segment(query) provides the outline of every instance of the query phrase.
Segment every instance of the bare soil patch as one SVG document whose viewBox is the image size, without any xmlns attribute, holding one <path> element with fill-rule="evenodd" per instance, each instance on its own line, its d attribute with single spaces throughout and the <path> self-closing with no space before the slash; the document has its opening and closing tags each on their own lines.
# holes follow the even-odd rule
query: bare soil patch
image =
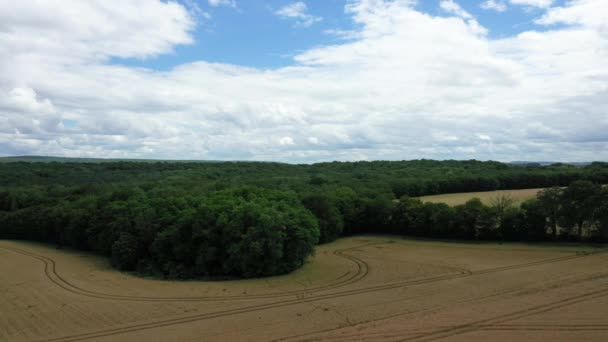
<svg viewBox="0 0 608 342">
<path fill-rule="evenodd" d="M 363 237 L 344 238 L 317 248 L 316 254 L 306 266 L 292 274 L 264 279 L 212 282 L 191 281 L 180 282 L 145 279 L 112 270 L 105 260 L 86 253 L 58 250 L 46 245 L 0 240 L 0 341 L 74 341 L 87 340 L 110 341 L 269 341 L 341 341 L 364 340 L 393 341 L 428 341 L 442 339 L 450 341 L 525 340 L 533 341 L 564 340 L 604 341 L 608 339 L 608 317 L 605 309 L 608 302 L 608 254 L 602 249 L 578 245 L 556 246 L 532 246 L 521 244 L 469 244 L 411 241 L 395 237 Z"/>
</svg>

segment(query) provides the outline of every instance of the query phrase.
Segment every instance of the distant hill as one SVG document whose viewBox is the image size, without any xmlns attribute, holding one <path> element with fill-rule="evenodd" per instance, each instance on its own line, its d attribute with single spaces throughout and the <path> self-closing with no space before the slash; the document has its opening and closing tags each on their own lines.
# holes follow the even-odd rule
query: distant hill
<svg viewBox="0 0 608 342">
<path fill-rule="evenodd" d="M 112 158 L 90 158 L 68 157 L 40 156 L 11 156 L 7 157 L 0 157 L 0 163 L 15 162 L 60 162 L 83 163 L 94 163 L 117 162 L 134 162 L 153 163 L 160 162 L 183 163 L 212 163 L 235 162 L 242 162 L 238 160 L 231 161 L 211 160 L 182 160 L 160 159 Z M 579 166 L 586 166 L 592 164 L 592 162 L 563 162 L 541 161 L 513 161 L 506 164 L 519 165 L 548 166 L 549 165 L 559 164 Z M 266 161 L 258 161 L 263 163 Z M 256 162 L 254 161 L 246 161 L 249 162 Z"/>
<path fill-rule="evenodd" d="M 46 163 L 55 162 L 88 163 L 124 162 L 136 162 L 151 163 L 162 162 L 205 163 L 216 163 L 222 161 L 208 160 L 172 160 L 150 159 L 122 159 L 116 158 L 112 159 L 100 158 L 80 158 L 44 156 L 11 156 L 7 157 L 0 157 L 0 163 L 15 162 L 48 162 Z"/>
<path fill-rule="evenodd" d="M 592 164 L 592 162 L 561 162 L 541 161 L 512 161 L 514 162 L 510 162 L 510 164 L 519 165 L 528 165 L 545 166 L 557 164 L 562 164 L 580 166 L 586 166 Z"/>
</svg>

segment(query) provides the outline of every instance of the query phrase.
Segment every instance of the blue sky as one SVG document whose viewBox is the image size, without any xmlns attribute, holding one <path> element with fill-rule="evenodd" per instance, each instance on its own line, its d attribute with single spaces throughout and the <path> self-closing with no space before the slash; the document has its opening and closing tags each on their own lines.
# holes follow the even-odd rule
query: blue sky
<svg viewBox="0 0 608 342">
<path fill-rule="evenodd" d="M 312 3 L 308 7 L 310 15 L 321 16 L 323 20 L 308 27 L 298 27 L 293 20 L 287 20 L 276 15 L 275 11 L 294 2 L 286 1 L 240 1 L 236 8 L 225 6 L 214 7 L 201 3 L 201 7 L 211 18 L 200 17 L 194 36 L 196 42 L 192 45 L 177 47 L 175 53 L 160 56 L 146 60 L 130 59 L 126 60 L 115 59 L 113 62 L 165 70 L 184 63 L 200 60 L 266 68 L 273 68 L 293 64 L 292 57 L 297 52 L 319 45 L 337 43 L 340 38 L 323 32 L 330 29 L 352 29 L 353 23 L 344 12 L 345 0 L 325 0 Z"/>
<path fill-rule="evenodd" d="M 0 155 L 47 155 L 80 157 L 239 160 L 263 160 L 305 163 L 338 160 L 464 159 L 584 161 L 608 159 L 608 13 L 605 0 L 267 0 L 68 0 L 26 1 L 0 0 Z"/>
<path fill-rule="evenodd" d="M 317 46 L 341 43 L 345 39 L 327 32 L 333 30 L 351 30 L 356 27 L 349 14 L 344 12 L 346 0 L 315 0 L 306 2 L 309 15 L 323 19 L 307 27 L 298 26 L 296 22 L 276 15 L 278 10 L 295 2 L 287 0 L 257 1 L 239 1 L 236 7 L 222 6 L 213 7 L 203 1 L 199 1 L 198 6 L 211 17 L 198 16 L 198 24 L 193 35 L 195 40 L 194 44 L 177 46 L 174 52 L 146 59 L 114 59 L 112 63 L 151 68 L 157 70 L 167 70 L 182 64 L 201 60 L 262 68 L 275 68 L 294 64 L 292 57 L 298 53 Z M 529 30 L 546 30 L 546 27 L 534 23 L 534 19 L 542 13 L 542 8 L 527 6 L 511 6 L 503 12 L 483 9 L 480 0 L 466 0 L 458 2 L 462 8 L 476 17 L 480 24 L 487 28 L 489 37 L 505 37 Z M 426 0 L 417 2 L 415 8 L 425 13 L 437 16 L 450 16 L 440 6 L 440 0 Z M 556 0 L 553 5 L 563 4 L 564 0 Z M 189 2 L 182 1 L 183 5 L 188 6 Z"/>
</svg>

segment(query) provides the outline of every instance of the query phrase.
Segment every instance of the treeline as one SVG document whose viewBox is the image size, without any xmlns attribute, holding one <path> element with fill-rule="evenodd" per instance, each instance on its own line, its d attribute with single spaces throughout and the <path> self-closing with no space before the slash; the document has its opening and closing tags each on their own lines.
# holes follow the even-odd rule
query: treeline
<svg viewBox="0 0 608 342">
<path fill-rule="evenodd" d="M 305 165 L 257 162 L 221 162 L 205 163 L 183 162 L 118 162 L 88 163 L 66 162 L 35 163 L 21 162 L 0 163 L 0 187 L 47 185 L 59 185 L 70 186 L 96 184 L 120 184 L 146 186 L 158 184 L 180 187 L 195 187 L 199 190 L 206 192 L 244 185 L 249 185 L 280 190 L 303 192 L 315 187 L 349 187 L 358 192 L 376 192 L 399 198 L 405 195 L 412 197 L 435 194 L 558 186 L 565 186 L 576 180 L 587 180 L 600 184 L 608 184 L 608 163 L 596 162 L 583 167 L 566 164 L 556 164 L 544 166 L 535 164 L 515 165 L 491 161 L 483 162 L 474 160 L 456 161 L 413 160 L 409 161 L 336 162 Z"/>
<path fill-rule="evenodd" d="M 9 163 L 0 165 L 0 238 L 36 240 L 87 250 L 109 257 L 116 268 L 167 278 L 255 277 L 287 273 L 301 266 L 317 244 L 332 241 L 341 236 L 363 233 L 387 233 L 411 236 L 473 240 L 526 241 L 590 239 L 596 241 L 605 241 L 608 229 L 608 196 L 599 184 L 606 181 L 608 163 L 595 163 L 584 168 L 566 165 L 542 166 L 514 166 L 493 162 L 422 161 L 406 162 L 334 163 L 307 165 L 293 165 L 270 163 L 139 163 L 125 162 L 94 164 L 65 163 Z M 571 184 L 568 188 L 548 188 L 537 198 L 517 206 L 507 198 L 498 198 L 488 206 L 475 199 L 453 208 L 443 204 L 424 203 L 410 196 L 434 193 L 428 189 L 489 190 L 498 184 L 517 184 L 528 188 Z M 408 185 L 395 192 L 396 184 Z M 421 177 L 417 184 L 410 179 Z"/>
<path fill-rule="evenodd" d="M 386 226 L 386 232 L 411 236 L 454 239 L 505 241 L 584 241 L 603 242 L 608 241 L 608 191 L 600 185 L 585 181 L 576 181 L 566 188 L 553 187 L 543 190 L 534 198 L 517 205 L 509 197 L 496 197 L 489 205 L 485 205 L 478 199 L 474 198 L 464 204 L 451 207 L 441 203 L 422 203 L 419 199 L 404 198 L 394 207 L 391 217 Z"/>
<path fill-rule="evenodd" d="M 464 204 L 451 207 L 443 203 L 424 203 L 419 199 L 405 196 L 398 200 L 380 197 L 362 198 L 347 189 L 340 189 L 323 193 L 318 193 L 304 198 L 303 203 L 317 217 L 321 230 L 321 242 L 333 240 L 336 236 L 366 233 L 384 233 L 420 237 L 451 239 L 497 241 L 583 241 L 604 242 L 608 241 L 608 188 L 589 181 L 579 180 L 565 188 L 553 187 L 540 191 L 536 197 L 518 204 L 509 197 L 499 196 L 486 205 L 475 197 Z"/>
</svg>

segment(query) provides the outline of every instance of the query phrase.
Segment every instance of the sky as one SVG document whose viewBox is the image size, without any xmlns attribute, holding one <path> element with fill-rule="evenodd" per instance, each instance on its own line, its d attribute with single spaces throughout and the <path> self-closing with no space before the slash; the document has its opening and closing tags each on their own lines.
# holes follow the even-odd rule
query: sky
<svg viewBox="0 0 608 342">
<path fill-rule="evenodd" d="M 302 163 L 355 160 L 449 159 L 575 161 L 608 160 L 608 2 L 604 0 L 235 0 L 34 0 L 24 1 L 0 0 L 0 156 L 43 155 L 74 157 L 221 160 L 257 160 Z"/>
</svg>

